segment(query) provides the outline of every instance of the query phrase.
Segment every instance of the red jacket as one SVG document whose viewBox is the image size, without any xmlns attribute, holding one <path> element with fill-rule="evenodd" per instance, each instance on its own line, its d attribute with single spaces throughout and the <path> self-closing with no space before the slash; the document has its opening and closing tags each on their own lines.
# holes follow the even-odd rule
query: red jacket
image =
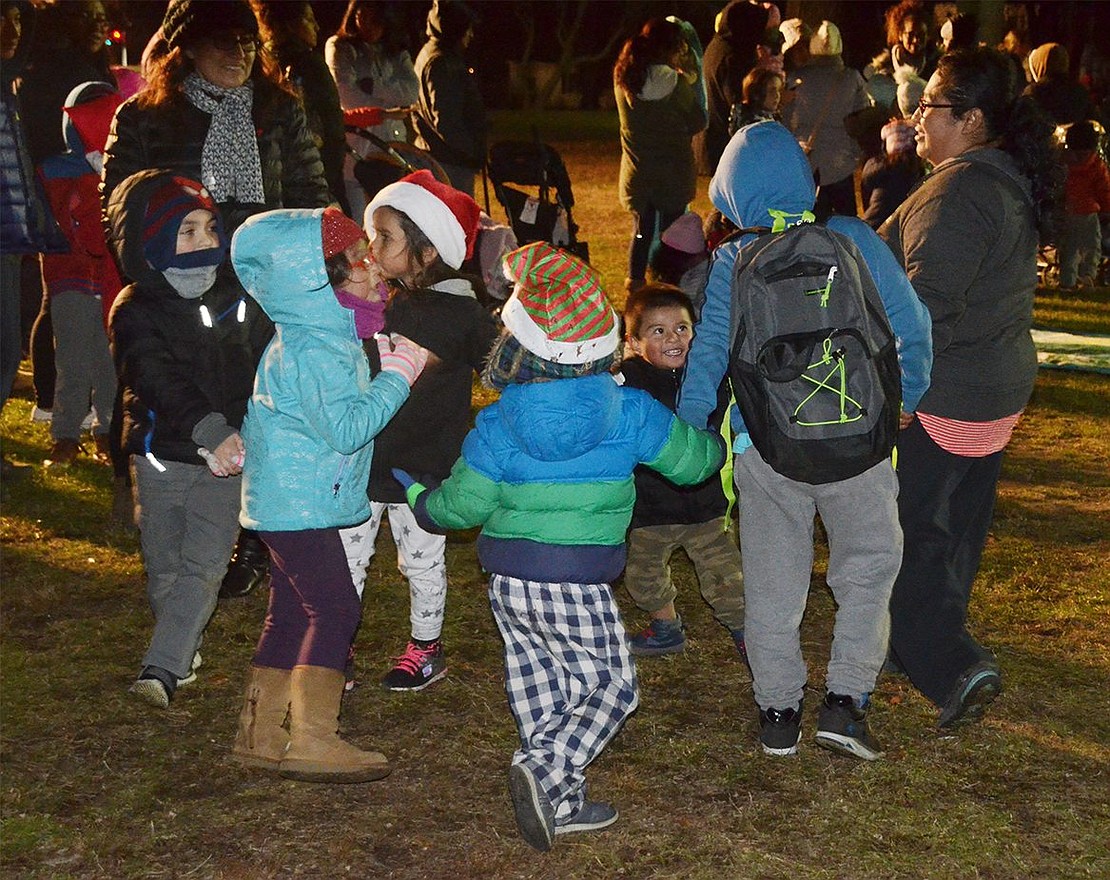
<svg viewBox="0 0 1110 880">
<path fill-rule="evenodd" d="M 1099 155 L 1093 151 L 1083 151 L 1086 155 L 1073 163 L 1069 163 L 1066 184 L 1066 210 L 1069 215 L 1083 215 L 1110 212 L 1110 171 Z"/>
</svg>

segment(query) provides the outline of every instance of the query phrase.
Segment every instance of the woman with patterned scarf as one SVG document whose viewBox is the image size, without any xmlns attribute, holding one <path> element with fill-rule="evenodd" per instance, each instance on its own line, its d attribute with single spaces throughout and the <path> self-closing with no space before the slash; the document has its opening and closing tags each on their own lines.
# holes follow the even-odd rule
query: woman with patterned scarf
<svg viewBox="0 0 1110 880">
<path fill-rule="evenodd" d="M 322 163 L 299 100 L 281 76 L 272 58 L 260 47 L 258 23 L 248 0 L 170 0 L 161 28 L 161 43 L 149 63 L 147 88 L 119 108 L 106 146 L 102 194 L 104 205 L 121 181 L 140 170 L 166 168 L 203 183 L 218 205 L 229 237 L 249 215 L 271 209 L 325 207 L 331 200 Z M 245 595 L 266 579 L 268 568 L 266 548 L 250 532 L 240 535 L 221 596 Z M 221 283 L 239 285 L 229 269 Z"/>
</svg>

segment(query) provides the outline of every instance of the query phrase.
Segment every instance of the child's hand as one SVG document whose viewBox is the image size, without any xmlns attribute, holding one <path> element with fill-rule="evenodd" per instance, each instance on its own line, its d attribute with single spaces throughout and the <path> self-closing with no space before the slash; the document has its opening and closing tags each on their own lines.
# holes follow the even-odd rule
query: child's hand
<svg viewBox="0 0 1110 880">
<path fill-rule="evenodd" d="M 213 474 L 219 477 L 233 476 L 241 473 L 245 457 L 245 448 L 239 433 L 234 433 L 227 438 L 214 450 L 210 452 L 208 456 L 204 456 Z"/>
<path fill-rule="evenodd" d="M 395 333 L 388 336 L 376 333 L 375 337 L 378 347 L 382 371 L 395 372 L 402 377 L 411 388 L 425 366 L 430 352 L 402 335 Z"/>
<path fill-rule="evenodd" d="M 394 477 L 402 486 L 406 491 L 411 486 L 415 484 L 416 480 L 407 472 L 399 468 L 392 468 L 391 472 Z"/>
</svg>

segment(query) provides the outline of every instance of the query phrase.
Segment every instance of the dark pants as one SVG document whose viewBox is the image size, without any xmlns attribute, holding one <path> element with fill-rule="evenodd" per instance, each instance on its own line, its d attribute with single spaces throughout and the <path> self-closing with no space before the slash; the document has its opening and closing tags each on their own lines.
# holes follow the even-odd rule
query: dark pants
<svg viewBox="0 0 1110 880">
<path fill-rule="evenodd" d="M 684 211 L 665 211 L 650 204 L 642 213 L 633 212 L 634 224 L 633 236 L 629 248 L 629 279 L 638 285 L 643 283 L 652 253 L 657 247 L 661 235 Z"/>
<path fill-rule="evenodd" d="M 899 516 L 904 534 L 903 562 L 891 596 L 891 652 L 917 688 L 937 705 L 944 705 L 964 671 L 980 661 L 993 661 L 993 656 L 966 630 L 967 605 L 992 519 L 1002 452 L 979 458 L 956 456 L 941 449 L 916 420 L 898 435 Z"/>
<path fill-rule="evenodd" d="M 49 295 L 44 290 L 39 312 L 32 328 L 30 344 L 35 400 L 36 405 L 45 410 L 53 410 L 56 376 L 54 334 Z"/>
<path fill-rule="evenodd" d="M 269 606 L 262 633 L 252 663 L 257 666 L 290 669 L 297 665 L 320 666 L 338 670 L 345 669 L 349 649 L 359 623 L 361 607 L 352 579 L 338 528 L 283 532 L 258 532 L 270 551 L 272 567 Z"/>
</svg>

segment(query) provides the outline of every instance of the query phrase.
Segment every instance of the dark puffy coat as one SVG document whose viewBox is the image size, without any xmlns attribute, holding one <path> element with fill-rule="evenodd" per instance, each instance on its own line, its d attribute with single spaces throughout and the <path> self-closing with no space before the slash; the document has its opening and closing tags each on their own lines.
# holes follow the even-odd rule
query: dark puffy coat
<svg viewBox="0 0 1110 880">
<path fill-rule="evenodd" d="M 727 504 L 719 474 L 695 486 L 676 486 L 654 470 L 640 464 L 634 471 L 636 499 L 630 528 L 664 525 L 692 525 L 707 522 L 725 515 Z M 656 367 L 641 357 L 630 357 L 621 362 L 621 371 L 625 387 L 643 389 L 673 412 L 676 408 L 676 400 L 680 377 L 676 371 Z M 726 399 L 710 421 L 720 426 L 719 416 L 727 405 Z"/>
<path fill-rule="evenodd" d="M 314 208 L 329 205 L 331 198 L 320 157 L 299 100 L 267 83 L 256 82 L 252 115 L 256 125 L 266 205 L 220 204 L 224 223 L 229 237 L 248 216 L 261 211 L 282 208 Z M 211 117 L 179 95 L 164 105 L 149 107 L 139 104 L 140 94 L 124 103 L 118 111 L 106 146 L 102 198 L 106 206 L 116 187 L 131 174 L 148 169 L 170 169 L 196 180 L 201 180 L 201 156 Z"/>
<path fill-rule="evenodd" d="M 142 252 L 142 223 L 151 191 L 165 180 L 163 172 L 150 171 L 135 175 L 114 191 L 107 207 L 112 239 L 124 273 L 135 280 L 118 295 L 110 316 L 109 336 L 123 395 L 123 450 L 135 454 L 153 453 L 156 458 L 201 465 L 197 447 L 203 445 L 194 432 L 203 420 L 209 426 L 213 414 L 221 415 L 230 429 L 240 429 L 253 386 L 256 366 L 273 328 L 254 300 L 244 295 L 228 264 L 224 265 L 214 286 L 199 299 L 185 300 L 146 261 Z M 206 310 L 212 326 L 206 326 L 202 309 Z"/>
</svg>

